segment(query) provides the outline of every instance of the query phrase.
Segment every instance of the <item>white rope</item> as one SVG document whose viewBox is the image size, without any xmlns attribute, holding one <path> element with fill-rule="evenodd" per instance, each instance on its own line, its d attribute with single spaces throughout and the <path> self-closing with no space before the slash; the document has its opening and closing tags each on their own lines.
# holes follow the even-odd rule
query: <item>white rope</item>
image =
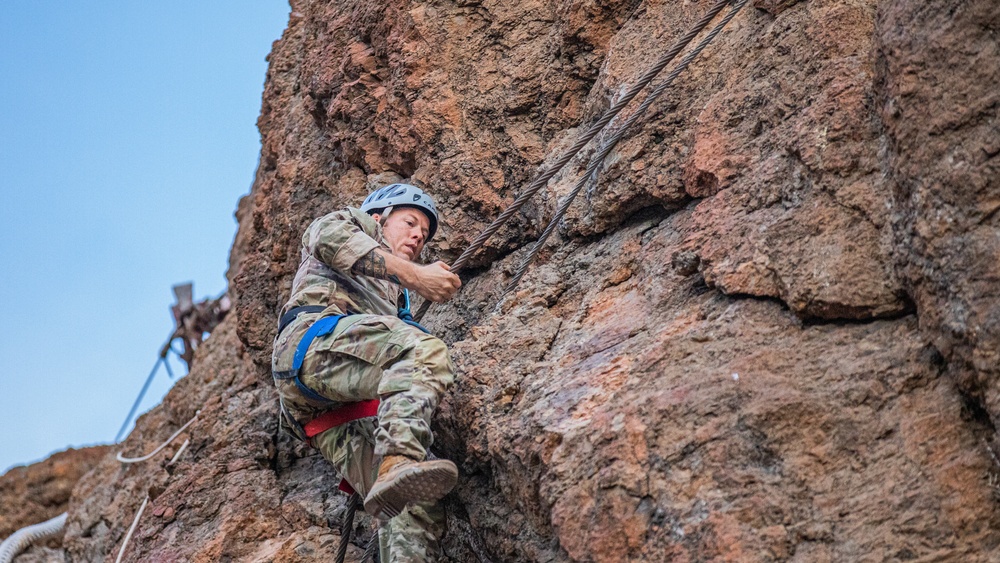
<svg viewBox="0 0 1000 563">
<path fill-rule="evenodd" d="M 17 531 L 0 544 L 0 563 L 11 563 L 15 557 L 36 541 L 56 536 L 63 533 L 68 514 L 62 514 L 45 522 L 23 528 Z M 163 443 L 147 455 L 136 458 L 125 458 L 120 451 L 115 458 L 122 463 L 135 463 L 145 461 L 153 457 L 171 443 L 195 421 L 200 413 L 199 409 L 194 416 Z M 138 524 L 139 520 L 149 501 L 148 494 L 143 501 L 125 538 L 115 563 L 120 563 L 126 548 Z M 168 463 L 174 464 L 186 450 L 190 443 L 190 439 L 186 439 Z"/>
<path fill-rule="evenodd" d="M 149 500 L 149 497 L 147 493 L 138 511 L 137 512 L 132 524 L 125 537 L 117 557 L 115 563 L 120 563 L 130 540 L 147 505 Z"/>
<path fill-rule="evenodd" d="M 11 563 L 14 558 L 31 544 L 39 540 L 50 538 L 61 534 L 64 530 L 68 514 L 64 512 L 58 516 L 41 523 L 25 527 L 15 532 L 0 544 L 0 563 Z"/>
<path fill-rule="evenodd" d="M 182 444 L 182 445 L 168 463 L 168 465 L 173 465 L 178 459 L 186 449 L 190 443 L 190 439 L 186 439 Z"/>
<path fill-rule="evenodd" d="M 163 443 L 158 447 L 147 455 L 137 458 L 124 458 L 120 452 L 115 456 L 121 463 L 134 463 L 147 460 L 154 456 L 158 453 L 175 439 L 189 426 L 194 422 L 201 410 L 198 410 L 194 416 Z M 132 524 L 123 541 L 115 563 L 120 563 L 130 540 L 150 499 L 147 493 L 136 514 Z M 181 446 L 167 464 L 172 464 L 176 462 L 190 444 L 190 439 L 185 439 Z M 1 560 L 0 563 L 6 563 Z"/>
<path fill-rule="evenodd" d="M 186 428 L 194 422 L 200 412 L 198 409 L 193 417 L 163 443 L 150 453 L 138 458 L 125 458 L 121 452 L 116 454 L 116 458 L 119 462 L 126 463 L 135 463 L 145 461 L 153 457 L 180 435 Z M 175 459 L 184 448 L 182 445 L 182 449 L 175 455 Z"/>
</svg>

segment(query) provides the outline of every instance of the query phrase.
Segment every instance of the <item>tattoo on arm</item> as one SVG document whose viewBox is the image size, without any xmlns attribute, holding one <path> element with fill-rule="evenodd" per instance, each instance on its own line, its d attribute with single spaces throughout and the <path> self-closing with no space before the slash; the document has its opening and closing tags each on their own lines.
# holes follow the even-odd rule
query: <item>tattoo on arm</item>
<svg viewBox="0 0 1000 563">
<path fill-rule="evenodd" d="M 399 285 L 400 281 L 396 275 L 388 273 L 385 260 L 378 252 L 372 250 L 357 261 L 352 267 L 353 273 L 390 281 Z"/>
</svg>

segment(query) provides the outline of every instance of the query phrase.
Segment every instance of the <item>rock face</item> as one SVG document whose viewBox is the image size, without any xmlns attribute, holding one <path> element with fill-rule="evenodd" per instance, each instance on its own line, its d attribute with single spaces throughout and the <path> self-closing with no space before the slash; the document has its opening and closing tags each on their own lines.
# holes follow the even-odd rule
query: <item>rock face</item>
<svg viewBox="0 0 1000 563">
<path fill-rule="evenodd" d="M 0 506 L 4 507 L 0 516 L 0 538 L 6 538 L 19 529 L 46 521 L 66 511 L 74 487 L 84 474 L 91 470 L 110 450 L 106 445 L 81 449 L 70 449 L 55 454 L 43 461 L 27 466 L 13 468 L 0 477 Z"/>
<path fill-rule="evenodd" d="M 1000 284 L 998 80 L 1000 11 L 992 0 L 758 0 L 749 5 L 608 158 L 599 181 L 572 208 L 517 292 L 493 312 L 499 292 L 587 163 L 589 148 L 490 241 L 465 274 L 462 294 L 424 319 L 452 348 L 459 379 L 436 419 L 437 453 L 460 464 L 460 486 L 447 500 L 451 518 L 445 547 L 450 561 L 816 561 L 895 560 L 996 561 L 1000 555 L 995 422 L 1000 419 Z M 373 184 L 401 177 L 428 184 L 445 216 L 427 255 L 451 261 L 542 167 L 577 137 L 711 2 L 565 1 L 424 3 L 294 0 L 287 31 L 273 48 L 259 123 L 264 147 L 253 190 L 241 203 L 230 274 L 235 311 L 199 350 L 194 369 L 125 441 L 129 453 L 149 451 L 200 410 L 187 451 L 169 465 L 177 444 L 143 467 L 123 466 L 109 456 L 75 488 L 64 547 L 67 561 L 113 560 L 142 498 L 152 499 L 124 558 L 128 561 L 329 561 L 334 556 L 344 499 L 326 462 L 278 432 L 268 366 L 277 310 L 288 296 L 302 230 L 316 215 L 359 201 Z M 361 518 L 359 546 L 371 523 Z"/>
<path fill-rule="evenodd" d="M 949 360 L 949 369 L 966 392 L 986 406 L 995 423 L 1000 416 L 1000 212 L 1000 124 L 997 119 L 1000 91 L 995 86 L 1000 78 L 1000 47 L 996 35 L 1000 22 L 1000 10 L 989 3 L 928 4 L 917 11 L 900 1 L 888 3 L 879 13 L 882 60 L 880 112 L 885 129 L 886 161 L 893 196 L 896 263 L 920 313 L 920 323 L 931 342 Z"/>
</svg>

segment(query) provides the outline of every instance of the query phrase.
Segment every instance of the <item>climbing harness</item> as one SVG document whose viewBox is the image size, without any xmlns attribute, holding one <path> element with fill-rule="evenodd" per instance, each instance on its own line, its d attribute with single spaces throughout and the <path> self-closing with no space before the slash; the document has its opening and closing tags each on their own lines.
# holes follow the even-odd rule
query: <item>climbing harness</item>
<svg viewBox="0 0 1000 563">
<path fill-rule="evenodd" d="M 362 418 L 373 417 L 377 416 L 378 408 L 380 403 L 379 399 L 368 400 L 344 404 L 344 406 L 326 411 L 303 426 L 306 437 L 310 440 L 314 437 L 330 429 Z"/>
<path fill-rule="evenodd" d="M 305 385 L 300 378 L 302 365 L 309 347 L 316 338 L 331 335 L 341 319 L 351 315 L 335 315 L 318 319 L 306 330 L 296 347 L 291 369 L 272 373 L 276 379 L 292 379 L 303 396 L 324 405 L 330 405 L 335 403 Z M 311 445 L 312 438 L 332 428 L 364 418 L 378 416 L 379 398 L 344 404 L 336 408 L 329 409 L 307 423 L 298 427 L 303 438 Z M 342 478 L 337 488 L 348 494 L 347 508 L 341 528 L 341 538 L 336 559 L 337 563 L 343 563 L 353 532 L 353 525 L 355 514 L 362 501 L 360 494 L 356 492 L 347 480 Z M 322 312 L 327 307 L 317 305 L 296 307 L 283 314 L 279 322 L 279 334 L 300 314 Z M 404 304 L 398 311 L 398 318 L 407 324 L 413 326 L 426 333 L 427 329 L 412 319 L 409 290 L 403 289 Z M 363 561 L 368 559 L 369 552 L 377 549 L 377 534 L 369 541 Z M 298 426 L 298 422 L 289 414 L 282 403 L 282 413 L 289 423 Z"/>
<path fill-rule="evenodd" d="M 301 370 L 304 359 L 310 345 L 316 338 L 330 335 L 342 319 L 351 315 L 334 315 L 316 320 L 306 331 L 297 344 L 291 369 L 283 371 L 274 371 L 273 376 L 278 380 L 292 379 L 302 395 L 323 405 L 333 405 L 337 402 L 326 398 L 304 384 L 301 380 Z M 373 399 L 343 404 L 336 408 L 330 409 L 298 428 L 304 440 L 311 443 L 312 438 L 332 428 L 363 418 L 376 416 L 380 400 Z M 320 312 L 326 309 L 326 306 L 296 306 L 283 315 L 279 323 L 279 335 L 299 314 Z M 423 331 L 428 332 L 426 328 L 412 320 L 409 291 L 404 289 L 404 306 L 399 309 L 398 316 L 402 321 Z M 350 494 L 355 492 L 345 480 L 341 482 L 340 489 Z M 285 417 L 291 423 L 298 424 L 282 405 Z"/>
<path fill-rule="evenodd" d="M 274 378 L 279 380 L 292 379 L 299 390 L 305 397 L 322 405 L 331 405 L 337 402 L 326 398 L 304 384 L 301 380 L 301 369 L 304 359 L 309 347 L 315 338 L 330 335 L 335 330 L 341 319 L 351 315 L 343 314 L 323 317 L 315 321 L 302 336 L 295 349 L 291 370 L 273 371 Z M 316 305 L 294 307 L 284 314 L 279 322 L 279 335 L 299 314 L 321 312 L 327 307 Z M 427 329 L 413 320 L 410 310 L 410 297 L 408 289 L 403 289 L 404 305 L 398 312 L 398 317 L 407 324 L 415 327 L 426 333 L 430 333 Z M 367 404 L 373 401 L 364 401 L 360 403 L 350 403 L 346 406 L 329 412 L 336 413 L 358 404 Z M 371 415 L 362 415 L 340 423 L 344 423 Z M 309 423 L 305 427 L 307 437 L 311 438 L 308 431 Z M 327 429 L 340 424 L 334 424 L 323 429 Z M 376 410 L 378 402 L 375 398 L 374 402 Z"/>
<path fill-rule="evenodd" d="M 292 366 L 290 370 L 273 372 L 274 378 L 279 380 L 292 379 L 300 393 L 307 398 L 322 405 L 330 405 L 335 403 L 305 385 L 300 378 L 302 364 L 309 346 L 316 337 L 325 336 L 333 332 L 340 320 L 348 315 L 335 315 L 318 319 L 313 323 L 301 338 L 294 353 Z"/>
<path fill-rule="evenodd" d="M 681 38 L 614 104 L 568 149 L 548 168 L 542 171 L 523 191 L 463 252 L 450 268 L 455 274 L 464 267 L 471 257 L 476 252 L 529 200 L 558 172 L 573 158 L 625 108 L 701 31 L 721 12 L 723 8 L 735 0 L 720 0 Z M 414 316 L 415 320 L 419 322 L 429 309 L 431 302 L 425 301 Z M 747 0 L 737 0 L 732 11 L 737 11 L 745 4 Z"/>
<path fill-rule="evenodd" d="M 297 318 L 300 314 L 317 313 L 324 311 L 327 307 L 319 305 L 307 305 L 292 308 L 281 317 L 279 321 L 278 334 L 282 332 L 287 325 Z"/>
</svg>

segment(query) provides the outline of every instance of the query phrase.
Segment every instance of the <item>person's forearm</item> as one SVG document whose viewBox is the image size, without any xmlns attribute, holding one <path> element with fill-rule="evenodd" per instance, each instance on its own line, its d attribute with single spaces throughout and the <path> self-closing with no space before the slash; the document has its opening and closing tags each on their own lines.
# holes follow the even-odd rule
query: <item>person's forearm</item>
<svg viewBox="0 0 1000 563">
<path fill-rule="evenodd" d="M 436 302 L 442 302 L 451 298 L 461 286 L 461 281 L 455 274 L 451 273 L 448 265 L 440 261 L 427 265 L 419 265 L 394 255 L 378 247 L 358 259 L 352 267 L 353 273 L 393 281 L 408 289 L 413 290 L 426 299 Z"/>
<path fill-rule="evenodd" d="M 388 252 L 381 249 L 374 249 L 362 257 L 351 267 L 353 272 L 375 278 L 391 281 L 409 289 L 415 289 L 415 267 L 412 262 L 395 256 Z"/>
</svg>

